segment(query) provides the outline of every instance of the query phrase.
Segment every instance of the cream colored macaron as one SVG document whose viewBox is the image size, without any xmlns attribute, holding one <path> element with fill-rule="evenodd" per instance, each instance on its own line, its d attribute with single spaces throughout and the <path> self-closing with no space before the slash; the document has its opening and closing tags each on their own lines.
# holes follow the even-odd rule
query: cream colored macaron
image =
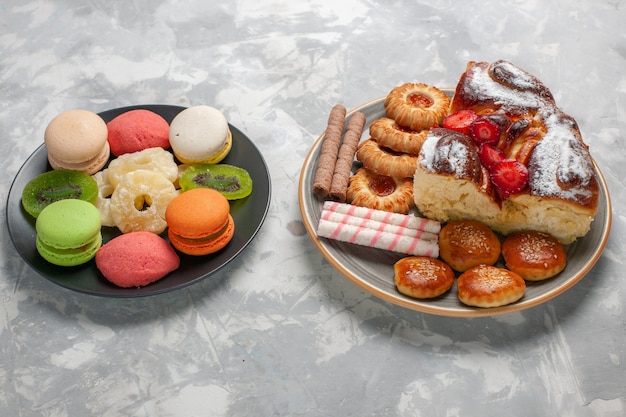
<svg viewBox="0 0 626 417">
<path fill-rule="evenodd" d="M 171 122 L 169 134 L 170 144 L 175 155 L 181 162 L 188 164 L 204 163 L 215 164 L 224 159 L 230 151 L 232 146 L 232 137 L 226 117 L 218 110 L 210 106 L 199 105 L 190 107 L 180 112 Z"/>
<path fill-rule="evenodd" d="M 98 114 L 89 111 L 77 109 L 63 112 L 56 116 L 48 125 L 44 134 L 44 142 L 48 152 L 48 160 L 53 169 L 65 169 L 81 171 L 91 175 L 97 172 L 105 166 L 110 156 L 110 148 L 107 140 L 108 130 L 105 122 Z"/>
</svg>

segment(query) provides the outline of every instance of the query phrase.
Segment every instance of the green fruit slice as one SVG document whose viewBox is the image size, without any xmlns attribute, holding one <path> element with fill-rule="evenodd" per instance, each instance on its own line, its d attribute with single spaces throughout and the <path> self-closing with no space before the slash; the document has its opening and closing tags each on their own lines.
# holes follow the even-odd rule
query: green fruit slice
<svg viewBox="0 0 626 417">
<path fill-rule="evenodd" d="M 39 175 L 28 182 L 23 190 L 21 202 L 24 208 L 31 216 L 37 218 L 39 214 L 45 207 L 54 202 L 65 199 L 78 199 L 94 203 L 98 194 L 98 185 L 94 178 L 87 174 L 79 171 L 65 170 L 52 170 Z"/>
<path fill-rule="evenodd" d="M 188 167 L 184 172 L 180 179 L 180 185 L 183 191 L 186 191 L 195 188 L 211 188 L 221 193 L 229 200 L 235 200 L 244 198 L 251 194 L 252 190 L 252 180 L 249 174 L 245 169 L 231 165 L 225 164 L 196 164 Z"/>
</svg>

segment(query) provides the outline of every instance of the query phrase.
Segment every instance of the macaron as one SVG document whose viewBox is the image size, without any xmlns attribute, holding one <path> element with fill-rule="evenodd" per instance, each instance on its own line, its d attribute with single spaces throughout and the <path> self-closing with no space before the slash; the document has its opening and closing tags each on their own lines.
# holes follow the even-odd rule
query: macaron
<svg viewBox="0 0 626 417">
<path fill-rule="evenodd" d="M 222 194 L 215 190 L 206 188 L 198 188 L 181 193 L 170 202 L 166 210 L 165 217 L 168 227 L 168 235 L 170 242 L 176 249 L 185 254 L 199 256 L 210 254 L 218 251 L 225 247 L 233 238 L 235 225 L 231 215 L 229 202 Z"/>
<path fill-rule="evenodd" d="M 101 247 L 96 254 L 95 261 L 97 267 L 106 279 L 119 287 L 128 288 L 145 286 L 161 279 L 180 266 L 180 258 L 176 252 L 165 239 L 154 233 L 142 231 L 123 234 L 112 239 Z"/>
<path fill-rule="evenodd" d="M 223 160 L 228 154 L 232 147 L 232 135 L 227 121 L 222 112 L 210 106 L 200 105 L 187 108 L 177 114 L 170 124 L 169 139 L 174 155 L 182 162 L 188 164 L 204 163 L 215 164 Z"/>
<path fill-rule="evenodd" d="M 45 207 L 37 218 L 35 227 L 37 235 L 36 240 L 36 248 L 40 255 L 50 263 L 61 266 L 74 266 L 83 264 L 95 257 L 97 250 L 102 246 L 101 219 L 98 209 L 91 203 L 76 199 L 66 199 L 57 201 Z"/>
<path fill-rule="evenodd" d="M 48 160 L 53 169 L 63 169 L 81 171 L 91 175 L 102 169 L 108 161 L 110 154 L 110 148 L 107 140 L 108 130 L 105 121 L 98 115 L 87 110 L 77 109 L 62 112 L 50 121 L 44 133 L 44 142 L 48 152 Z"/>
<path fill-rule="evenodd" d="M 169 133 L 169 125 L 165 119 L 156 113 L 145 109 L 136 109 L 128 111 L 117 116 L 107 123 L 108 133 L 108 141 L 112 154 L 116 156 L 141 151 L 145 149 L 159 147 L 165 149 L 170 148 Z"/>
</svg>

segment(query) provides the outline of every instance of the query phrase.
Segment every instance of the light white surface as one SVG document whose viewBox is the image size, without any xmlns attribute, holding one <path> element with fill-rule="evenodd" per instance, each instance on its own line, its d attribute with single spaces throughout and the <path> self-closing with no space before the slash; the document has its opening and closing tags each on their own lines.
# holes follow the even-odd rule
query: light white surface
<svg viewBox="0 0 626 417">
<path fill-rule="evenodd" d="M 0 237 L 0 414 L 15 416 L 330 416 L 353 415 L 390 416 L 622 416 L 626 414 L 626 291 L 623 276 L 626 214 L 625 208 L 626 41 L 622 27 L 626 16 L 624 1 L 409 1 L 355 0 L 180 2 L 171 0 L 112 2 L 59 0 L 6 0 L 0 7 L 0 111 L 2 196 L 6 199 L 12 179 L 26 158 L 42 143 L 46 124 L 59 112 L 77 107 L 97 111 L 134 104 L 211 105 L 223 111 L 229 121 L 254 140 L 271 168 L 273 195 L 269 215 L 260 233 L 241 257 L 210 279 L 173 293 L 140 299 L 102 299 L 75 293 L 53 285 L 29 269 L 13 248 L 5 228 Z M 538 76 L 552 91 L 559 105 L 576 119 L 609 186 L 614 209 L 613 231 L 603 256 L 590 274 L 565 294 L 541 306 L 523 312 L 491 318 L 457 319 L 421 314 L 388 304 L 361 291 L 324 261 L 303 229 L 296 196 L 300 167 L 313 141 L 324 129 L 330 107 L 339 102 L 350 108 L 386 94 L 392 87 L 411 80 L 452 88 L 469 60 L 494 60 L 504 58 Z"/>
</svg>

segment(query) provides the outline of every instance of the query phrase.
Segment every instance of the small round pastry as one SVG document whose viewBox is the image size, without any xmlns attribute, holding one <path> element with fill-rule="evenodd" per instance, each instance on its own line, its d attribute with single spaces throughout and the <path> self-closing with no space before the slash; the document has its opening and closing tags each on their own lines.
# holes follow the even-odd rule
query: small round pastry
<svg viewBox="0 0 626 417">
<path fill-rule="evenodd" d="M 506 269 L 488 265 L 478 265 L 462 273 L 457 280 L 458 297 L 461 302 L 467 305 L 484 308 L 490 308 L 502 306 L 515 302 L 522 298 L 525 292 L 526 285 L 524 280 L 520 275 Z"/>
<path fill-rule="evenodd" d="M 374 121 L 370 126 L 369 130 L 371 138 L 382 146 L 393 150 L 397 152 L 418 155 L 422 145 L 428 134 L 429 130 L 414 131 L 408 128 L 399 125 L 392 118 L 382 117 Z"/>
<path fill-rule="evenodd" d="M 183 192 L 169 203 L 165 215 L 168 227 L 168 236 L 171 244 L 182 253 L 195 256 L 207 255 L 218 251 L 225 247 L 233 238 L 235 225 L 231 215 L 229 202 L 222 194 L 215 190 L 207 188 L 197 188 Z"/>
<path fill-rule="evenodd" d="M 175 156 L 182 162 L 188 164 L 204 163 L 209 164 L 216 164 L 225 158 L 232 148 L 232 135 L 226 118 L 220 111 L 212 107 L 204 105 L 190 107 L 180 112 L 171 122 L 169 136 L 171 146 Z"/>
<path fill-rule="evenodd" d="M 135 231 L 147 231 L 158 234 L 163 232 L 167 226 L 165 219 L 165 212 L 168 205 L 179 193 L 175 188 L 173 183 L 161 174 L 153 171 L 140 169 L 127 173 L 115 188 L 110 199 L 110 211 L 115 224 L 123 234 Z"/>
<path fill-rule="evenodd" d="M 436 125 L 440 125 L 449 110 L 450 100 L 448 96 L 440 90 L 435 87 L 420 83 L 406 83 L 393 89 L 387 96 L 384 102 L 385 109 L 388 117 L 394 119 L 398 125 L 404 126 L 416 131 L 428 129 Z"/>
<path fill-rule="evenodd" d="M 394 282 L 399 292 L 408 296 L 421 299 L 438 297 L 446 292 L 452 287 L 455 276 L 454 272 L 450 266 L 435 258 L 414 256 L 410 256 L 401 259 L 394 264 Z"/>
<path fill-rule="evenodd" d="M 388 148 L 383 147 L 373 139 L 369 139 L 362 142 L 359 146 L 356 153 L 356 159 L 362 163 L 364 167 L 379 174 L 389 176 L 396 178 L 412 178 L 415 173 L 418 157 L 414 155 L 396 152 Z"/>
<path fill-rule="evenodd" d="M 520 231 L 507 236 L 502 243 L 502 254 L 507 268 L 517 273 L 528 281 L 540 281 L 553 277 L 562 271 L 566 265 L 566 252 L 564 246 L 553 236 L 543 232 L 535 231 Z"/>
<path fill-rule="evenodd" d="M 117 236 L 102 246 L 98 251 L 95 258 L 96 266 L 107 280 L 120 287 L 124 288 L 141 287 L 157 281 L 178 268 L 180 264 L 179 256 L 166 240 L 154 233 L 141 231 L 137 231 Z"/>
<path fill-rule="evenodd" d="M 449 265 L 456 271 L 463 272 L 477 265 L 492 265 L 496 263 L 501 253 L 501 245 L 499 239 L 491 229 L 484 224 L 477 221 L 465 220 L 448 222 L 441 230 L 439 234 L 440 258 Z"/>
<path fill-rule="evenodd" d="M 144 109 L 136 109 L 128 111 L 117 116 L 107 123 L 108 133 L 108 141 L 111 149 L 111 153 L 116 156 L 141 151 L 145 149 L 159 147 L 165 149 L 170 148 L 169 137 L 169 126 L 166 120 L 159 115 L 151 111 Z"/>
<path fill-rule="evenodd" d="M 92 203 L 76 199 L 63 199 L 55 202 L 45 207 L 38 216 L 35 224 L 36 234 L 36 249 L 45 260 L 53 264 L 61 266 L 76 266 L 86 263 L 95 256 L 102 243 L 101 224 L 100 215 L 97 209 Z"/>
<path fill-rule="evenodd" d="M 375 173 L 361 166 L 350 178 L 346 198 L 346 202 L 357 206 L 397 213 L 408 214 L 409 210 L 414 206 L 413 191 L 413 181 L 409 178 L 395 178 Z"/>
<path fill-rule="evenodd" d="M 77 109 L 63 112 L 56 116 L 48 125 L 44 134 L 44 142 L 48 152 L 48 160 L 53 169 L 63 169 L 81 171 L 90 175 L 102 169 L 108 161 L 110 154 L 110 149 L 107 139 L 108 132 L 106 124 L 100 116 L 90 111 Z"/>
</svg>

